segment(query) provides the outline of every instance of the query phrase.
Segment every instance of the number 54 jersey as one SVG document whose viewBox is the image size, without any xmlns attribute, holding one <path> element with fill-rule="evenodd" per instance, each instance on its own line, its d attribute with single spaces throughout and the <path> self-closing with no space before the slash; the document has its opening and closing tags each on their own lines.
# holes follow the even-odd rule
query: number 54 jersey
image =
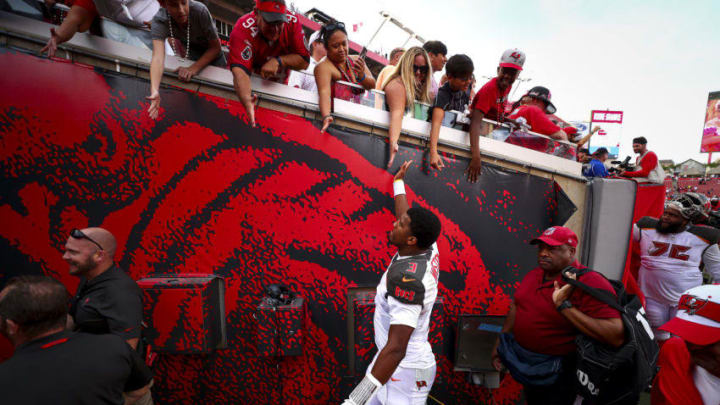
<svg viewBox="0 0 720 405">
<path fill-rule="evenodd" d="M 717 243 L 720 238 L 720 232 L 714 228 L 691 225 L 683 231 L 676 233 L 662 233 L 657 231 L 658 220 L 654 218 L 644 217 L 637 222 L 633 229 L 633 239 L 639 242 L 640 247 L 641 265 L 639 271 L 640 288 L 646 296 L 672 306 L 676 306 L 682 293 L 688 289 L 701 285 L 703 277 L 700 268 L 702 262 L 705 266 L 705 270 L 712 274 L 716 280 L 720 280 L 720 250 Z"/>
<path fill-rule="evenodd" d="M 375 341 L 378 351 L 382 350 L 387 343 L 389 330 L 391 325 L 406 325 L 414 328 L 409 341 L 405 356 L 399 365 L 400 367 L 422 369 L 435 366 L 435 360 L 428 337 L 430 317 L 437 294 L 439 271 L 439 254 L 436 243 L 422 255 L 408 256 L 395 255 L 383 276 L 376 290 L 374 319 Z"/>
</svg>

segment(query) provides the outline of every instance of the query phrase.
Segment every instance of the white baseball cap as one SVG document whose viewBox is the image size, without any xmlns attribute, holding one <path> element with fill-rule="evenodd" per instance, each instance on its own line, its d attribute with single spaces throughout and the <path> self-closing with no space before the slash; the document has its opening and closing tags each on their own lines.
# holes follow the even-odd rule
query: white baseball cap
<svg viewBox="0 0 720 405">
<path fill-rule="evenodd" d="M 680 337 L 684 340 L 693 344 L 704 346 L 720 342 L 720 285 L 702 285 L 688 290 L 681 296 L 676 317 L 660 327 L 660 329 L 671 333 Z"/>
<path fill-rule="evenodd" d="M 516 48 L 514 49 L 509 49 L 504 52 L 500 60 L 499 66 L 513 68 L 521 71 L 525 62 L 526 57 L 524 53 Z"/>
</svg>

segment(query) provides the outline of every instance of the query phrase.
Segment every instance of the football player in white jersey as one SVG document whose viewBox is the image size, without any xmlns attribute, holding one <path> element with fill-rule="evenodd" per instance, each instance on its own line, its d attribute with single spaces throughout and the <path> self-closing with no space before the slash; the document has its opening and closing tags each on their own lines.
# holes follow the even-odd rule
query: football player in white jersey
<svg viewBox="0 0 720 405">
<path fill-rule="evenodd" d="M 403 179 L 412 162 L 406 161 L 394 178 L 395 212 L 397 218 L 388 236 L 390 243 L 398 247 L 398 252 L 394 255 L 388 268 L 382 277 L 376 291 L 374 320 L 375 340 L 378 352 L 368 368 L 365 376 L 343 404 L 348 405 L 381 404 L 404 405 L 425 404 L 435 378 L 436 368 L 435 358 L 428 340 L 430 317 L 437 293 L 439 270 L 439 256 L 436 241 L 440 233 L 440 222 L 436 215 L 426 209 L 417 207 L 409 208 L 405 193 Z"/>
<path fill-rule="evenodd" d="M 717 280 L 720 280 L 720 250 L 718 246 L 720 231 L 706 226 L 692 225 L 691 221 L 702 213 L 702 208 L 682 194 L 677 198 L 666 203 L 663 215 L 660 219 L 645 217 L 639 220 L 633 227 L 633 239 L 639 242 L 641 262 L 639 270 L 639 281 L 641 289 L 646 298 L 646 307 L 648 320 L 656 335 L 657 340 L 662 341 L 670 337 L 669 333 L 657 329 L 675 316 L 679 299 L 683 292 L 691 288 L 702 285 L 703 279 L 701 266 Z"/>
</svg>

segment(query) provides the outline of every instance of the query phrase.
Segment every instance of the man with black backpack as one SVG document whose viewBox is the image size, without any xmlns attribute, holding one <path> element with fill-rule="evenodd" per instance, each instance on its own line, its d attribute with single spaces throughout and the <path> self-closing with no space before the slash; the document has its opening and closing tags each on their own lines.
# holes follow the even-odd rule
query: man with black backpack
<svg viewBox="0 0 720 405">
<path fill-rule="evenodd" d="M 504 364 L 517 381 L 523 384 L 526 398 L 528 404 L 558 405 L 573 404 L 577 397 L 576 336 L 582 333 L 611 348 L 621 347 L 625 339 L 625 329 L 618 310 L 580 290 L 576 290 L 564 281 L 561 273 L 571 265 L 575 272 L 566 276 L 594 288 L 606 291 L 609 296 L 614 296 L 615 291 L 610 282 L 597 272 L 588 270 L 575 259 L 578 238 L 573 231 L 565 227 L 556 226 L 549 228 L 530 243 L 538 245 L 538 267 L 530 271 L 523 279 L 517 289 L 500 337 L 492 354 L 494 368 L 500 370 Z"/>
</svg>

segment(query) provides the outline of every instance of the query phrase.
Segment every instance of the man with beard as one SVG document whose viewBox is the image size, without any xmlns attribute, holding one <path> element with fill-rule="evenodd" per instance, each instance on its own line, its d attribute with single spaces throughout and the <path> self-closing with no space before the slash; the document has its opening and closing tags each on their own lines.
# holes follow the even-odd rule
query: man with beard
<svg viewBox="0 0 720 405">
<path fill-rule="evenodd" d="M 670 337 L 669 333 L 657 329 L 675 316 L 679 299 L 684 291 L 702 284 L 703 280 L 701 265 L 716 279 L 720 279 L 720 250 L 717 244 L 720 237 L 720 231 L 709 227 L 691 225 L 691 219 L 702 213 L 702 208 L 684 195 L 666 203 L 663 214 L 660 219 L 645 217 L 639 220 L 633 227 L 633 239 L 639 243 L 641 263 L 639 270 L 639 280 L 640 288 L 645 296 L 647 317 L 658 341 L 664 341 Z"/>
<path fill-rule="evenodd" d="M 2 404 L 49 404 L 58 405 L 97 404 L 131 404 L 146 396 L 149 391 L 152 374 L 140 357 L 122 339 L 112 335 L 93 335 L 65 330 L 67 314 L 67 290 L 57 281 L 47 276 L 20 276 L 10 280 L 0 294 L 0 332 L 10 340 L 15 348 L 15 352 L 11 358 L 0 365 L 0 392 Z"/>
<path fill-rule="evenodd" d="M 412 161 L 406 161 L 394 178 L 395 212 L 397 218 L 388 236 L 390 243 L 398 248 L 387 270 L 382 277 L 376 291 L 374 320 L 375 342 L 379 351 L 368 368 L 366 375 L 349 396 L 343 405 L 385 404 L 400 405 L 425 404 L 434 381 L 436 370 L 435 358 L 428 340 L 430 317 L 437 294 L 439 271 L 439 255 L 436 242 L 442 228 L 439 219 L 429 210 L 418 207 L 410 208 L 406 199 L 403 179 Z"/>
<path fill-rule="evenodd" d="M 143 308 L 141 291 L 137 284 L 119 267 L 114 262 L 114 255 L 117 247 L 115 237 L 108 231 L 101 228 L 89 228 L 81 230 L 74 229 L 66 241 L 63 258 L 69 265 L 69 273 L 81 279 L 76 293 L 71 302 L 70 314 L 74 330 L 94 334 L 112 334 L 123 338 L 135 350 L 140 339 Z"/>
</svg>

